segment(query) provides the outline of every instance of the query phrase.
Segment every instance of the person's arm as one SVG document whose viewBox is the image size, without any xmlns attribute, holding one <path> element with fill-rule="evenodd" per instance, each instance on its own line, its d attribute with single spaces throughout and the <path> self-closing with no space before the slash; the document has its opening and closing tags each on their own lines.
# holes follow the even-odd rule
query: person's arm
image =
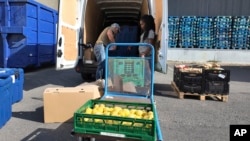
<svg viewBox="0 0 250 141">
<path fill-rule="evenodd" d="M 115 38 L 111 28 L 109 29 L 108 29 L 107 33 L 108 39 L 112 42 L 110 43 L 115 43 Z M 116 50 L 117 47 L 115 46 L 110 47 L 111 50 Z"/>
<path fill-rule="evenodd" d="M 154 45 L 154 42 L 155 34 L 151 29 L 150 31 L 147 39 L 147 43 L 152 44 L 150 45 Z M 150 54 L 151 51 L 151 47 L 147 47 L 145 51 L 140 54 L 140 56 L 145 56 L 149 54 Z"/>
</svg>

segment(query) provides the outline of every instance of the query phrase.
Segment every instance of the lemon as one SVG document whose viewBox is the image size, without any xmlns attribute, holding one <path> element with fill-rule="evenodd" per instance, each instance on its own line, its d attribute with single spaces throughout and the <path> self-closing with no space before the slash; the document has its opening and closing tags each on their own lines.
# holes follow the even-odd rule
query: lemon
<svg viewBox="0 0 250 141">
<path fill-rule="evenodd" d="M 87 114 L 91 114 L 93 110 L 92 109 L 88 107 L 85 112 Z"/>
<path fill-rule="evenodd" d="M 103 120 L 101 119 L 94 119 L 94 122 L 99 123 L 103 123 Z"/>
<path fill-rule="evenodd" d="M 104 104 L 100 104 L 99 106 L 104 108 L 106 106 Z"/>
<path fill-rule="evenodd" d="M 95 104 L 94 107 L 95 108 L 97 108 L 101 106 L 99 104 Z"/>
<path fill-rule="evenodd" d="M 132 118 L 136 118 L 136 115 L 135 114 L 131 114 L 127 117 Z"/>
<path fill-rule="evenodd" d="M 110 112 L 109 111 L 105 111 L 103 114 L 103 115 L 110 116 Z"/>
<path fill-rule="evenodd" d="M 115 110 L 119 112 L 121 109 L 122 111 L 122 108 L 118 106 L 115 106 L 114 109 Z"/>
<path fill-rule="evenodd" d="M 118 111 L 112 111 L 111 114 L 111 116 L 118 116 L 118 114 L 119 116 Z"/>
<path fill-rule="evenodd" d="M 122 125 L 129 126 L 133 125 L 132 124 L 132 122 L 123 122 Z"/>
<path fill-rule="evenodd" d="M 93 108 L 92 114 L 97 115 L 102 115 L 102 112 L 98 111 L 100 110 L 94 109 Z"/>
<path fill-rule="evenodd" d="M 143 113 L 143 111 L 141 110 L 136 110 L 135 113 L 138 117 L 141 117 Z"/>
<path fill-rule="evenodd" d="M 135 114 L 136 110 L 137 109 L 131 109 L 130 112 L 130 114 Z"/>
<path fill-rule="evenodd" d="M 113 121 L 111 120 L 105 120 L 105 123 L 108 124 L 113 124 Z"/>
<path fill-rule="evenodd" d="M 132 126 L 137 127 L 142 127 L 143 125 L 143 123 L 134 123 L 134 125 Z"/>
<path fill-rule="evenodd" d="M 129 109 L 125 109 L 127 108 L 123 109 L 123 111 L 126 117 L 128 117 L 130 113 Z"/>
</svg>

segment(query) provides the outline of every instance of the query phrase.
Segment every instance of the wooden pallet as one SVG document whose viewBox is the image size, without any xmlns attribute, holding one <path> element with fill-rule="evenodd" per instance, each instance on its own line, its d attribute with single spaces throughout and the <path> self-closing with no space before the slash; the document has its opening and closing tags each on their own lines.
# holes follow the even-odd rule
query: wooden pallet
<svg viewBox="0 0 250 141">
<path fill-rule="evenodd" d="M 198 96 L 201 101 L 205 101 L 206 99 L 206 97 L 211 97 L 209 98 L 217 99 L 221 101 L 226 102 L 228 101 L 228 95 L 216 94 L 205 94 L 191 93 L 187 93 L 180 91 L 178 87 L 176 86 L 175 82 L 172 81 L 171 84 L 171 86 L 174 90 L 179 98 L 180 99 L 184 99 L 184 96 Z"/>
</svg>

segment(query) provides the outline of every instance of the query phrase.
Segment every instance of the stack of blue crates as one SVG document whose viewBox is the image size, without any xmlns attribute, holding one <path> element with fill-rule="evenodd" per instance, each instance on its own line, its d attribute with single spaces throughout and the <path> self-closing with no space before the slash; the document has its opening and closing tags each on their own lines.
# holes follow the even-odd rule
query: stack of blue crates
<svg viewBox="0 0 250 141">
<path fill-rule="evenodd" d="M 30 66 L 39 66 L 43 63 L 55 63 L 55 57 L 56 35 L 56 26 L 58 19 L 58 15 L 57 11 L 43 5 L 33 0 L 0 0 L 0 47 L 0 67 L 23 68 Z"/>
<path fill-rule="evenodd" d="M 244 49 L 249 48 L 249 44 L 247 44 L 247 41 L 249 29 L 250 20 L 249 17 L 243 16 L 239 16 L 241 17 L 234 17 L 233 20 L 233 24 L 232 41 L 232 48 L 237 49 Z"/>
<path fill-rule="evenodd" d="M 168 19 L 168 23 L 169 35 L 169 39 L 168 43 L 169 47 L 173 48 L 177 47 L 178 43 L 179 27 L 179 22 L 180 18 L 179 17 L 169 16 Z"/>
<path fill-rule="evenodd" d="M 219 16 L 215 17 L 214 21 L 214 25 L 215 41 L 215 48 L 225 49 L 229 49 L 231 46 L 232 27 L 232 17 L 230 16 Z"/>
<path fill-rule="evenodd" d="M 0 72 L 0 128 L 2 128 L 7 122 L 11 117 L 12 115 L 12 97 L 11 93 L 12 89 L 12 80 L 13 82 L 12 75 L 14 74 L 13 70 L 8 70 L 10 69 L 4 70 L 6 69 L 1 69 Z"/>
<path fill-rule="evenodd" d="M 11 118 L 12 112 L 12 104 L 14 104 L 22 100 L 23 98 L 23 91 L 24 77 L 24 73 L 23 69 L 19 68 L 0 68 L 0 128 L 5 125 L 6 122 Z"/>
<path fill-rule="evenodd" d="M 197 46 L 200 48 L 212 48 L 214 46 L 214 42 L 213 25 L 213 18 L 211 17 L 198 17 L 197 20 L 197 27 L 196 36 Z"/>
<path fill-rule="evenodd" d="M 191 47 L 197 46 L 196 45 L 196 38 L 195 34 L 196 30 L 196 23 L 197 19 L 196 16 L 182 16 L 180 20 L 180 24 L 179 41 L 179 46 L 182 47 L 186 48 Z"/>
<path fill-rule="evenodd" d="M 0 68 L 0 78 L 3 77 L 5 78 L 10 76 L 12 79 L 12 84 L 10 88 L 12 89 L 10 89 L 11 97 L 11 103 L 13 104 L 18 102 L 22 100 L 23 98 L 23 93 L 24 77 L 24 72 L 22 68 Z"/>
</svg>

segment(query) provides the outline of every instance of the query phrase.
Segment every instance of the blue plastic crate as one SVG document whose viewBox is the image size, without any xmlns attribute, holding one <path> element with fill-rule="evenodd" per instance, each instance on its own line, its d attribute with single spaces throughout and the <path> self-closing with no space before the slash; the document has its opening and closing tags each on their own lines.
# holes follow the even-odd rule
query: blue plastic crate
<svg viewBox="0 0 250 141">
<path fill-rule="evenodd" d="M 24 73 L 23 69 L 19 68 L 14 68 L 16 69 L 12 69 L 14 70 L 15 82 L 13 84 L 13 89 L 12 100 L 12 104 L 16 103 L 22 100 L 23 98 L 23 93 L 24 77 Z"/>
<path fill-rule="evenodd" d="M 31 65 L 36 66 L 40 66 L 40 64 L 50 62 L 55 63 L 56 32 L 56 26 L 58 19 L 58 15 L 57 11 L 39 3 L 35 1 L 31 0 L 0 0 L 0 4 L 3 8 L 1 13 L 7 13 L 5 14 L 1 14 L 0 18 L 9 22 L 4 22 L 5 24 L 0 27 L 0 34 L 1 32 L 0 41 L 0 46 L 2 46 L 0 49 L 0 67 L 13 67 L 24 68 Z M 8 4 L 5 3 L 8 2 Z"/>
<path fill-rule="evenodd" d="M 12 104 L 13 104 L 22 100 L 23 96 L 23 91 L 24 77 L 24 73 L 23 69 L 19 68 L 0 68 L 0 78 L 12 77 L 12 85 L 10 87 L 11 103 Z"/>
<path fill-rule="evenodd" d="M 0 105 L 0 128 L 2 128 L 11 117 L 12 115 L 12 109 L 11 96 L 11 92 L 12 80 L 11 76 L 5 76 L 5 75 L 10 73 L 10 74 L 12 73 L 4 70 L 1 70 L 0 73 Z M 1 74 L 4 74 L 2 77 Z"/>
</svg>

